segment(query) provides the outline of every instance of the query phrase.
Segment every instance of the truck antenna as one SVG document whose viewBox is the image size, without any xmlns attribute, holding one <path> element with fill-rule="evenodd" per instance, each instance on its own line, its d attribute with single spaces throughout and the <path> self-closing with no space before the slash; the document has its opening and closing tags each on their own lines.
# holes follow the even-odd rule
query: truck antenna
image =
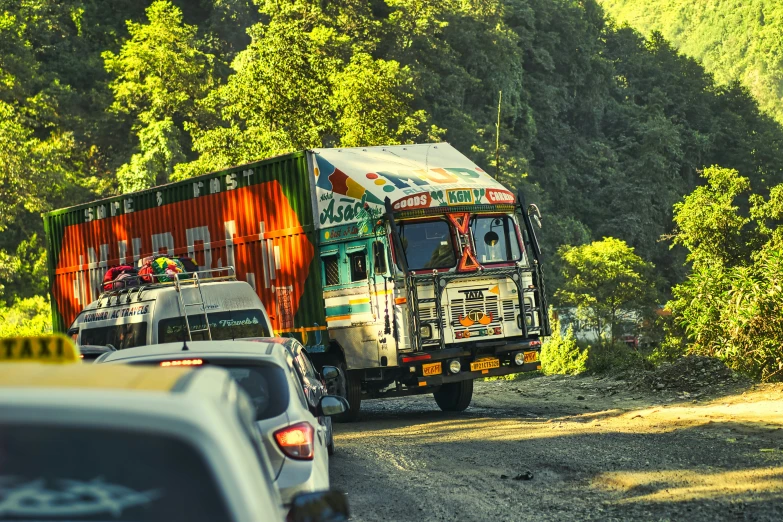
<svg viewBox="0 0 783 522">
<path fill-rule="evenodd" d="M 498 110 L 496 128 L 496 147 L 495 154 L 496 172 L 495 179 L 498 180 L 499 176 L 499 143 L 500 121 L 501 112 L 502 94 L 502 89 L 499 93 Z"/>
</svg>

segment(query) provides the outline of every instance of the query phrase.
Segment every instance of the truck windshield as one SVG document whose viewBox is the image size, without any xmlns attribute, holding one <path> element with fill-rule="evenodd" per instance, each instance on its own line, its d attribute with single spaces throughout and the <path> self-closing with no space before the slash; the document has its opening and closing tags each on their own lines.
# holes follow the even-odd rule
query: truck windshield
<svg viewBox="0 0 783 522">
<path fill-rule="evenodd" d="M 456 260 L 449 225 L 444 220 L 435 220 L 433 221 L 403 222 L 399 223 L 399 233 L 409 270 L 451 268 L 456 264 Z"/>
<path fill-rule="evenodd" d="M 515 225 L 513 219 L 508 216 L 502 215 L 500 216 L 473 216 L 469 222 L 478 260 L 481 264 L 512 262 L 522 259 Z"/>
</svg>

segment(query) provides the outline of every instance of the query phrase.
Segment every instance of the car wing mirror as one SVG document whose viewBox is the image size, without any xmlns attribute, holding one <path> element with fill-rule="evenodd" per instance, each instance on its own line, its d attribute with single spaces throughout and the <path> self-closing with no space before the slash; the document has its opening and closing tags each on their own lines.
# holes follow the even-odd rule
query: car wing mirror
<svg viewBox="0 0 783 522">
<path fill-rule="evenodd" d="M 346 495 L 342 492 L 333 490 L 299 494 L 294 497 L 288 514 L 286 520 L 288 522 L 340 522 L 347 521 L 349 517 L 349 509 Z"/>
<path fill-rule="evenodd" d="M 350 408 L 348 401 L 343 397 L 332 395 L 324 395 L 319 402 L 317 410 L 318 416 L 335 416 L 347 412 Z"/>
<path fill-rule="evenodd" d="M 340 376 L 340 371 L 337 367 L 333 366 L 328 366 L 323 366 L 321 373 L 322 376 L 325 381 L 330 381 L 338 379 Z"/>
</svg>

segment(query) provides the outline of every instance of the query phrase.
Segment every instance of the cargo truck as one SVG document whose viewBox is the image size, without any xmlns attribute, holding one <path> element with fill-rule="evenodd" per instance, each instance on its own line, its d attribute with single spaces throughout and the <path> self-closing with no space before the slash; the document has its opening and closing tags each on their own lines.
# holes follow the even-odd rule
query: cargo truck
<svg viewBox="0 0 783 522">
<path fill-rule="evenodd" d="M 538 370 L 541 338 L 550 334 L 540 249 L 534 224 L 540 225 L 538 209 L 524 201 L 447 143 L 300 151 L 138 192 L 52 212 L 44 216 L 55 331 L 66 331 L 82 309 L 99 296 L 106 268 L 160 253 L 194 258 L 200 270 L 229 269 L 256 291 L 277 335 L 298 338 L 318 366 L 328 364 L 342 367 L 345 377 L 336 385 L 351 405 L 350 418 L 358 417 L 362 399 L 432 393 L 442 411 L 462 411 L 470 404 L 474 379 Z"/>
</svg>

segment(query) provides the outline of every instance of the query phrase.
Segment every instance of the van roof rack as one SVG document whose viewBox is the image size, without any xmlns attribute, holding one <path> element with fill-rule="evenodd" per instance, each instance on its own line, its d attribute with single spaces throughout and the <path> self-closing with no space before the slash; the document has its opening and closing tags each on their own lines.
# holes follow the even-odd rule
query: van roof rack
<svg viewBox="0 0 783 522">
<path fill-rule="evenodd" d="M 124 296 L 125 302 L 130 303 L 135 295 L 139 301 L 143 291 L 161 288 L 178 288 L 182 283 L 192 279 L 197 279 L 199 283 L 222 281 L 237 281 L 236 271 L 233 265 L 221 268 L 201 270 L 194 272 L 187 272 L 177 273 L 173 281 L 171 276 L 164 274 L 152 274 L 128 276 L 121 279 L 117 278 L 111 281 L 103 282 L 101 287 L 111 285 L 111 289 L 117 285 L 123 285 L 120 289 L 105 290 L 98 296 L 96 307 L 110 306 L 114 297 L 118 305 Z M 149 277 L 153 281 L 145 281 Z M 106 298 L 106 303 L 102 302 Z"/>
</svg>

